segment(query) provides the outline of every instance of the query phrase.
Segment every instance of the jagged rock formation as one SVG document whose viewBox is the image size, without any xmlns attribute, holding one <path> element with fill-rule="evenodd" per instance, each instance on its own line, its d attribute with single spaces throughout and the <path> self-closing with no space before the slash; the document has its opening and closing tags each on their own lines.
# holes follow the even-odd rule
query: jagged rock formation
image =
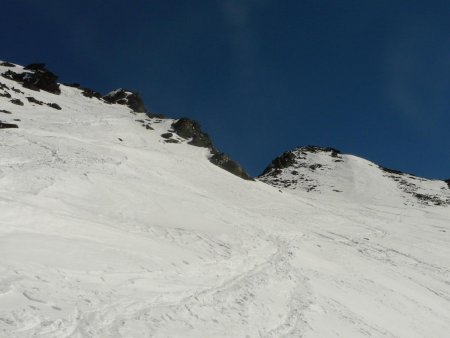
<svg viewBox="0 0 450 338">
<path fill-rule="evenodd" d="M 227 171 L 243 179 L 248 180 L 254 180 L 238 163 L 233 160 L 227 155 L 223 153 L 216 152 L 209 158 L 210 162 Z"/>
<path fill-rule="evenodd" d="M 281 155 L 273 160 L 269 166 L 264 170 L 261 176 L 268 174 L 269 174 L 276 177 L 277 173 L 281 172 L 281 169 L 289 167 L 295 164 L 295 158 L 296 158 L 294 153 L 287 151 L 289 152 L 285 152 Z"/>
<path fill-rule="evenodd" d="M 113 104 L 120 104 L 128 106 L 132 110 L 139 113 L 149 113 L 148 109 L 146 108 L 144 103 L 142 99 L 137 92 L 132 91 L 120 88 L 109 93 L 103 97 L 104 101 Z"/>
<path fill-rule="evenodd" d="M 1 75 L 4 77 L 16 81 L 22 84 L 24 88 L 26 88 L 37 91 L 42 90 L 55 94 L 60 94 L 60 90 L 59 85 L 57 82 L 58 77 L 54 74 L 45 68 L 45 64 L 39 63 L 35 63 L 27 66 L 22 69 L 29 71 L 27 72 L 17 73 L 11 70 L 9 70 Z"/>
<path fill-rule="evenodd" d="M 227 155 L 218 151 L 214 146 L 208 134 L 204 133 L 201 129 L 201 127 L 198 122 L 187 118 L 181 118 L 172 124 L 172 128 L 177 135 L 185 139 L 189 139 L 188 145 L 189 144 L 200 147 L 209 148 L 211 151 L 212 156 L 209 158 L 210 162 L 218 166 L 223 169 L 228 171 L 237 176 L 246 180 L 253 180 L 253 178 L 236 162 Z"/>
<path fill-rule="evenodd" d="M 172 128 L 176 134 L 185 139 L 191 139 L 188 143 L 195 146 L 209 148 L 214 150 L 213 144 L 208 134 L 204 133 L 201 129 L 199 123 L 193 120 L 186 118 L 181 118 L 172 124 Z"/>
</svg>

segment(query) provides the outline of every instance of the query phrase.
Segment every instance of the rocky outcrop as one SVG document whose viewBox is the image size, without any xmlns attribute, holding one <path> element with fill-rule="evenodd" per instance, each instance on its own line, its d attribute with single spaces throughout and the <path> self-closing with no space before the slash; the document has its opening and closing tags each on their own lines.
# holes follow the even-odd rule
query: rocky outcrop
<svg viewBox="0 0 450 338">
<path fill-rule="evenodd" d="M 102 95 L 100 92 L 84 87 L 83 87 L 78 83 L 64 83 L 64 85 L 69 87 L 76 88 L 80 90 L 81 90 L 82 95 L 89 98 L 93 98 L 102 99 Z"/>
<path fill-rule="evenodd" d="M 394 169 L 384 167 L 379 165 L 378 167 L 383 171 L 386 173 L 391 174 L 399 175 L 403 175 L 404 173 L 402 171 Z"/>
<path fill-rule="evenodd" d="M 209 158 L 210 162 L 227 171 L 237 176 L 246 180 L 254 180 L 238 163 L 234 161 L 227 155 L 218 151 L 214 146 L 208 134 L 203 132 L 199 123 L 191 119 L 186 118 L 182 118 L 174 122 L 171 127 L 176 134 L 182 138 L 189 139 L 188 144 L 199 147 L 210 148 L 212 156 Z"/>
<path fill-rule="evenodd" d="M 26 66 L 24 69 L 30 72 L 18 73 L 9 70 L 1 75 L 11 80 L 21 83 L 23 87 L 33 90 L 37 91 L 42 90 L 55 94 L 60 94 L 60 90 L 59 85 L 57 82 L 58 77 L 54 74 L 46 69 L 44 64 L 40 63 L 36 63 Z"/>
<path fill-rule="evenodd" d="M 24 69 L 33 71 L 30 73 L 24 73 L 23 86 L 30 89 L 39 90 L 43 90 L 55 94 L 60 94 L 60 90 L 59 85 L 57 82 L 58 77 L 56 75 L 45 68 L 45 64 L 31 64 L 24 68 Z"/>
<path fill-rule="evenodd" d="M 338 162 L 341 152 L 335 148 L 327 147 L 322 147 L 318 146 L 308 145 L 309 146 L 299 147 L 292 151 L 285 152 L 281 155 L 273 160 L 269 166 L 265 168 L 263 172 L 260 176 L 268 175 L 268 174 L 277 176 L 276 175 L 280 173 L 282 169 L 288 168 L 294 166 L 297 161 L 297 157 L 294 152 L 299 152 L 304 155 L 307 153 L 329 153 L 328 155 L 334 158 Z M 319 164 L 314 164 L 309 166 L 310 169 L 313 170 L 320 168 L 322 166 Z M 300 156 L 299 159 L 303 159 Z"/>
<path fill-rule="evenodd" d="M 289 152 L 285 152 L 281 155 L 273 160 L 269 166 L 265 169 L 261 175 L 261 176 L 264 175 L 268 174 L 272 172 L 276 172 L 282 169 L 287 168 L 295 164 L 296 158 L 295 154 L 293 152 L 287 151 Z"/>
<path fill-rule="evenodd" d="M 0 122 L 0 129 L 7 129 L 14 128 L 18 128 L 18 125 L 15 124 L 5 123 L 1 121 Z"/>
<path fill-rule="evenodd" d="M 19 99 L 11 99 L 10 102 L 17 105 L 22 106 L 25 104 Z"/>
<path fill-rule="evenodd" d="M 450 179 L 443 181 L 446 182 L 450 190 Z"/>
<path fill-rule="evenodd" d="M 47 103 L 47 107 L 48 106 L 52 108 L 57 110 L 61 110 L 62 109 L 58 104 L 54 103 Z"/>
<path fill-rule="evenodd" d="M 324 147 L 311 145 L 307 145 L 309 146 L 301 147 L 302 151 L 312 153 L 316 153 L 323 152 L 327 153 L 329 152 L 331 157 L 339 157 L 339 156 L 341 153 L 341 151 L 331 147 Z"/>
<path fill-rule="evenodd" d="M 101 99 L 102 97 L 101 93 L 91 89 L 87 88 L 81 88 L 80 86 L 80 88 L 82 91 L 82 95 L 86 97 L 91 98 Z"/>
<path fill-rule="evenodd" d="M 172 124 L 172 128 L 177 135 L 185 139 L 192 139 L 187 143 L 195 146 L 209 148 L 213 150 L 214 149 L 213 144 L 209 136 L 201 130 L 199 123 L 193 120 L 186 118 L 181 118 Z"/>
<path fill-rule="evenodd" d="M 225 154 L 216 152 L 216 153 L 209 158 L 210 162 L 223 169 L 243 179 L 248 180 L 254 180 L 237 162 L 233 161 L 230 157 Z"/>
<path fill-rule="evenodd" d="M 28 102 L 40 105 L 43 105 L 43 102 L 38 100 L 33 97 L 27 97 L 25 98 L 29 101 Z"/>
<path fill-rule="evenodd" d="M 135 112 L 140 113 L 145 113 L 150 114 L 144 103 L 142 99 L 138 93 L 124 89 L 118 89 L 111 92 L 104 96 L 103 95 L 103 100 L 108 103 L 115 104 L 120 104 L 125 105 Z"/>
<path fill-rule="evenodd" d="M 162 137 L 166 139 L 171 139 L 173 135 L 172 133 L 168 132 L 169 133 L 165 133 L 161 134 L 161 138 Z"/>
</svg>

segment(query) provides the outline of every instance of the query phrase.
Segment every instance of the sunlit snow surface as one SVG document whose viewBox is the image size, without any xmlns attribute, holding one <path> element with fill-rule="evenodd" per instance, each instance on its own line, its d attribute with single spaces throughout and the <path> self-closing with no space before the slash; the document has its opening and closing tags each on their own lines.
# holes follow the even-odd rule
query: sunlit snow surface
<svg viewBox="0 0 450 338">
<path fill-rule="evenodd" d="M 108 104 L 82 96 L 79 89 L 62 86 L 61 96 L 28 90 L 15 82 L 0 77 L 0 82 L 23 92 L 6 91 L 23 102 L 24 106 L 13 105 L 7 97 L 0 97 L 0 108 L 13 114 L 0 113 L 0 121 L 18 124 L 19 129 L 0 129 L 0 337 L 406 337 L 450 337 L 450 210 L 448 206 L 405 205 L 404 193 L 377 168 L 369 166 L 361 158 L 349 157 L 347 170 L 336 170 L 333 178 L 347 194 L 325 189 L 317 195 L 305 190 L 273 187 L 262 182 L 246 182 L 207 161 L 208 151 L 185 143 L 168 144 L 159 136 L 170 128 L 171 120 L 148 119 L 144 114 L 132 114 L 126 106 Z M 47 103 L 57 103 L 63 110 L 28 103 L 26 95 Z M 449 195 L 443 182 L 430 182 L 445 199 Z M 149 131 L 137 119 L 155 128 Z M 11 68 L 0 67 L 0 73 Z M 324 186 L 331 184 L 327 176 Z"/>
</svg>

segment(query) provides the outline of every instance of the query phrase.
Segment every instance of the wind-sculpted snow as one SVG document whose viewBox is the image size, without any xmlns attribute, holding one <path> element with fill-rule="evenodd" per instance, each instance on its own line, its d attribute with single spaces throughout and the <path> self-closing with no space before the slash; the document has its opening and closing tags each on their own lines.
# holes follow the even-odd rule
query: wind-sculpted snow
<svg viewBox="0 0 450 338">
<path fill-rule="evenodd" d="M 445 206 L 410 205 L 387 173 L 361 159 L 339 154 L 350 173 L 339 171 L 338 182 L 354 184 L 326 188 L 326 175 L 314 178 L 320 194 L 240 179 L 210 163 L 208 149 L 189 145 L 186 139 L 173 134 L 169 141 L 160 135 L 170 132 L 173 120 L 150 117 L 143 113 L 130 113 L 128 106 L 107 104 L 96 98 L 86 97 L 79 88 L 60 85 L 60 95 L 19 87 L 15 81 L 0 78 L 12 98 L 0 97 L 1 123 L 17 123 L 19 128 L 0 130 L 0 337 L 364 337 L 447 337 L 450 330 L 450 209 Z M 26 97 L 59 104 L 61 111 L 29 101 Z M 10 69 L 19 73 L 22 68 L 0 65 L 0 72 Z M 11 98 L 22 100 L 23 107 L 10 103 Z M 349 192 L 337 193 L 339 187 L 349 188 Z"/>
</svg>

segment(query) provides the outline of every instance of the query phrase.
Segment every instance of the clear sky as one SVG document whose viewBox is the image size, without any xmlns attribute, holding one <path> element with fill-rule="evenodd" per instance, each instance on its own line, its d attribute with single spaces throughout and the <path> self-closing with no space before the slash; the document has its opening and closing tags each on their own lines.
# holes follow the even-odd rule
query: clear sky
<svg viewBox="0 0 450 338">
<path fill-rule="evenodd" d="M 131 0 L 127 1 L 101 0 L 3 0 L 0 7 L 0 59 L 22 64 L 42 61 L 65 82 L 76 82 L 104 93 L 119 87 L 138 90 L 151 110 L 172 117 L 186 116 L 196 119 L 211 136 L 217 147 L 237 160 L 254 175 L 259 174 L 276 155 L 297 146 L 310 144 L 335 147 L 346 153 L 357 155 L 389 167 L 431 178 L 450 179 L 450 1 L 420 1 L 256 0 Z"/>
</svg>

